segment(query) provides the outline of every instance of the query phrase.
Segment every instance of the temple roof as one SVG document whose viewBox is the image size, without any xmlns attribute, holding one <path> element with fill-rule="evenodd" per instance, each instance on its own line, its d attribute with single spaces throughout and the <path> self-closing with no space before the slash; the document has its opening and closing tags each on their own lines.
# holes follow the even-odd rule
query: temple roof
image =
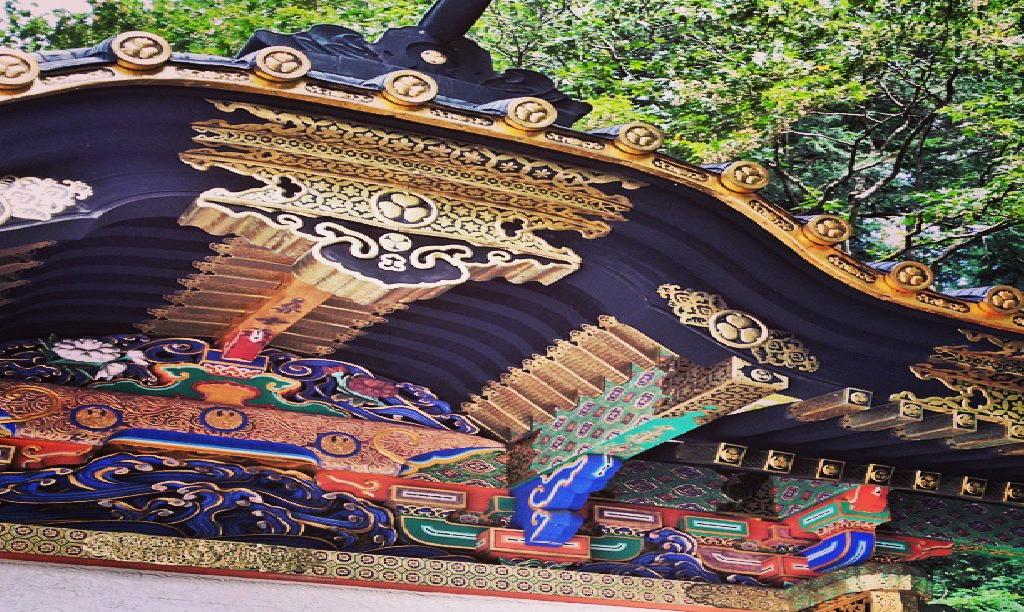
<svg viewBox="0 0 1024 612">
<path fill-rule="evenodd" d="M 703 169 L 657 152 L 663 137 L 655 127 L 637 123 L 581 133 L 569 128 L 589 107 L 559 92 L 546 76 L 521 69 L 495 74 L 488 54 L 463 35 L 487 3 L 473 2 L 463 23 L 440 18 L 451 2 L 438 4 L 417 26 L 390 30 L 374 44 L 342 26 L 319 26 L 300 34 L 256 33 L 235 59 L 171 52 L 165 41 L 148 33 L 127 33 L 90 49 L 27 54 L 3 50 L 30 70 L 0 79 L 4 120 L 0 145 L 5 150 L 0 239 L 6 282 L 0 286 L 0 339 L 117 334 L 140 328 L 156 335 L 219 336 L 223 321 L 175 317 L 210 277 L 243 278 L 246 288 L 270 281 L 260 275 L 300 261 L 291 253 L 240 253 L 259 240 L 237 228 L 221 231 L 195 214 L 194 203 L 213 191 L 236 198 L 272 195 L 277 203 L 293 196 L 296 173 L 270 177 L 264 169 L 243 168 L 246 149 L 230 150 L 239 133 L 289 135 L 305 120 L 305 138 L 325 138 L 322 126 L 380 139 L 371 145 L 343 141 L 347 147 L 414 149 L 414 156 L 372 163 L 384 174 L 367 182 L 401 181 L 406 188 L 433 171 L 444 178 L 422 188 L 438 199 L 460 197 L 454 190 L 441 194 L 441 183 L 462 184 L 479 175 L 481 199 L 489 181 L 507 180 L 520 203 L 512 223 L 529 224 L 527 233 L 503 226 L 502 244 L 538 237 L 523 248 L 535 257 L 536 281 L 525 282 L 503 267 L 493 280 L 455 284 L 435 296 L 364 314 L 350 335 L 331 337 L 319 327 L 282 334 L 276 345 L 306 354 L 329 352 L 398 379 L 413 378 L 454 404 L 466 403 L 486 385 L 585 325 L 610 315 L 690 361 L 707 366 L 732 356 L 750 360 L 753 354 L 683 321 L 664 287 L 672 286 L 721 296 L 728 308 L 751 314 L 771 330 L 795 339 L 815 367 L 768 359 L 763 367 L 791 379 L 777 406 L 724 418 L 690 435 L 800 451 L 828 442 L 849 460 L 918 456 L 922 469 L 953 464 L 1008 479 L 1024 465 L 1024 459 L 989 448 L 962 452 L 952 459 L 944 440 L 900 441 L 887 433 L 852 432 L 833 420 L 803 424 L 787 420 L 785 404 L 848 387 L 871 389 L 879 399 L 902 392 L 941 396 L 941 384 L 914 374 L 909 366 L 927 361 L 936 347 L 963 344 L 962 330 L 1024 338 L 1021 292 L 1010 287 L 976 288 L 948 294 L 933 290 L 931 270 L 915 262 L 879 265 L 858 261 L 841 249 L 850 229 L 838 216 L 795 217 L 757 193 L 769 180 L 764 169 L 750 161 Z M 533 193 L 568 203 L 537 221 Z M 238 261 L 257 262 L 251 277 L 239 272 Z M 229 319 L 248 310 L 221 304 Z M 478 153 L 494 158 L 478 165 L 466 159 Z M 409 280 L 395 271 L 398 286 Z"/>
</svg>

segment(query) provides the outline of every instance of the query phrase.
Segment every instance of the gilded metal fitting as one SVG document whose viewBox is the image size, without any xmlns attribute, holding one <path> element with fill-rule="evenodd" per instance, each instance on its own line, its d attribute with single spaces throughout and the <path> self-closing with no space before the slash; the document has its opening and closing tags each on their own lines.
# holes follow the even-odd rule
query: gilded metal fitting
<svg viewBox="0 0 1024 612">
<path fill-rule="evenodd" d="M 845 465 L 845 462 L 836 460 L 826 459 L 820 459 L 815 474 L 815 479 L 836 481 L 841 480 Z"/>
<path fill-rule="evenodd" d="M 722 185 L 729 190 L 742 193 L 752 193 L 762 189 L 768 185 L 770 178 L 767 169 L 760 164 L 752 161 L 736 161 L 724 169 L 719 178 Z"/>
<path fill-rule="evenodd" d="M 763 470 L 771 472 L 782 473 L 789 473 L 793 466 L 795 459 L 795 454 L 780 451 L 770 450 L 762 467 Z"/>
<path fill-rule="evenodd" d="M 941 477 L 941 473 L 918 470 L 915 473 L 915 477 L 913 485 L 913 490 L 930 491 L 937 491 L 939 487 Z"/>
<path fill-rule="evenodd" d="M 869 464 L 867 468 L 864 480 L 865 484 L 882 485 L 888 485 L 894 473 L 894 467 L 875 464 Z"/>
<path fill-rule="evenodd" d="M 129 31 L 119 35 L 112 40 L 111 49 L 118 65 L 131 70 L 152 70 L 158 68 L 170 60 L 172 50 L 170 44 L 162 37 L 152 33 L 141 31 Z"/>
<path fill-rule="evenodd" d="M 987 480 L 968 476 L 962 478 L 960 490 L 960 495 L 965 497 L 980 498 L 984 496 L 987 488 Z"/>
<path fill-rule="evenodd" d="M 1005 487 L 1002 501 L 1014 503 L 1024 503 L 1024 483 L 1007 482 Z"/>
<path fill-rule="evenodd" d="M 557 118 L 557 111 L 552 104 L 545 100 L 533 97 L 523 97 L 511 101 L 506 110 L 505 122 L 513 127 L 528 131 L 542 129 L 554 123 Z"/>
<path fill-rule="evenodd" d="M 747 449 L 743 446 L 726 443 L 720 443 L 715 456 L 714 463 L 718 464 L 736 466 L 741 465 Z"/>
<path fill-rule="evenodd" d="M 301 78 L 307 74 L 311 68 L 311 63 L 308 57 L 299 50 L 284 46 L 272 46 L 260 50 L 255 56 L 255 73 L 266 80 L 280 83 L 293 81 Z"/>
<path fill-rule="evenodd" d="M 625 152 L 637 155 L 645 155 L 657 151 L 662 145 L 664 141 L 664 135 L 661 129 L 653 125 L 642 122 L 631 122 L 621 126 L 614 141 L 615 146 Z"/>
<path fill-rule="evenodd" d="M 929 266 L 916 261 L 905 261 L 897 264 L 883 277 L 887 285 L 896 291 L 914 293 L 927 289 L 933 283 L 934 275 Z"/>
<path fill-rule="evenodd" d="M 0 90 L 17 90 L 30 86 L 39 75 L 39 63 L 33 55 L 9 48 L 0 48 Z"/>
<path fill-rule="evenodd" d="M 396 104 L 406 106 L 416 106 L 428 103 L 438 95 L 438 85 L 431 76 L 412 70 L 400 70 L 387 74 L 384 80 L 384 96 L 390 101 Z"/>
<path fill-rule="evenodd" d="M 1021 311 L 1024 307 L 1024 292 L 1014 287 L 1006 285 L 997 285 L 988 289 L 984 297 L 980 303 L 981 308 L 990 314 L 1001 315 L 1010 315 Z"/>
<path fill-rule="evenodd" d="M 852 233 L 852 228 L 846 220 L 834 215 L 822 214 L 810 218 L 801 228 L 804 236 L 813 243 L 824 246 L 831 246 L 848 240 Z"/>
</svg>

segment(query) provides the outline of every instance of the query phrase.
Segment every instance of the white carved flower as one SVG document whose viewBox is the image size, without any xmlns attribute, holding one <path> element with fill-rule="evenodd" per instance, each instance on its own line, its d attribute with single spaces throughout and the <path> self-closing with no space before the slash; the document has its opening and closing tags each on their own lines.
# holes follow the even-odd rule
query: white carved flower
<svg viewBox="0 0 1024 612">
<path fill-rule="evenodd" d="M 53 352 L 62 358 L 75 361 L 100 364 L 109 362 L 119 358 L 122 352 L 113 345 L 93 338 L 81 338 L 57 341 L 52 347 Z"/>
<path fill-rule="evenodd" d="M 94 375 L 94 380 L 110 380 L 124 372 L 127 368 L 127 364 L 120 362 L 108 362 Z"/>
</svg>

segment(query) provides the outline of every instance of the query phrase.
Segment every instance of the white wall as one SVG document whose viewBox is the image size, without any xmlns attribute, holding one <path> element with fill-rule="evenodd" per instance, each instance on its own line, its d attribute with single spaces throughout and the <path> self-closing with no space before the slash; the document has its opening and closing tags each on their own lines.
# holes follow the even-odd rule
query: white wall
<svg viewBox="0 0 1024 612">
<path fill-rule="evenodd" d="M 202 576 L 183 574 L 39 563 L 0 561 L 0 610 L 7 612 L 92 612 L 109 610 L 151 612 L 226 612 L 230 611 L 277 612 L 302 611 L 381 612 L 624 612 L 630 608 L 432 593 Z"/>
</svg>

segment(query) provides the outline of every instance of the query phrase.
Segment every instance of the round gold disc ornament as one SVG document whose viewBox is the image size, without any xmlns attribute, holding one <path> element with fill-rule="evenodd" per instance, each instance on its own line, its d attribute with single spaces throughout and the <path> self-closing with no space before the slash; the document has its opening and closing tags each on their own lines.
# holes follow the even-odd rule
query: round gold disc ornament
<svg viewBox="0 0 1024 612">
<path fill-rule="evenodd" d="M 759 191 L 768 185 L 770 177 L 766 168 L 760 164 L 752 161 L 738 161 L 732 163 L 723 170 L 720 176 L 720 181 L 724 187 L 734 192 L 749 193 Z"/>
<path fill-rule="evenodd" d="M 934 275 L 930 267 L 919 262 L 905 261 L 897 264 L 883 277 L 885 281 L 892 289 L 902 292 L 916 293 L 927 289 L 934 280 Z"/>
<path fill-rule="evenodd" d="M 414 70 L 400 70 L 387 74 L 384 80 L 384 96 L 393 103 L 405 106 L 416 106 L 428 103 L 438 95 L 438 86 L 432 77 Z"/>
<path fill-rule="evenodd" d="M 261 77 L 267 80 L 280 83 L 294 81 L 301 78 L 307 74 L 311 68 L 311 63 L 308 57 L 301 51 L 285 46 L 272 46 L 260 50 L 255 56 L 255 71 Z"/>
<path fill-rule="evenodd" d="M 16 90 L 30 86 L 39 75 L 40 68 L 37 60 L 33 55 L 9 48 L 0 48 L 0 90 Z"/>
<path fill-rule="evenodd" d="M 733 348 L 748 349 L 761 345 L 768 339 L 769 331 L 764 323 L 749 314 L 734 310 L 722 310 L 712 315 L 708 321 L 708 329 L 714 339 L 723 344 Z"/>
<path fill-rule="evenodd" d="M 642 122 L 631 122 L 621 126 L 614 141 L 615 146 L 621 150 L 631 154 L 644 155 L 657 151 L 662 145 L 664 141 L 664 135 L 661 129 L 653 125 Z"/>
<path fill-rule="evenodd" d="M 557 111 L 551 103 L 543 99 L 531 97 L 523 97 L 511 101 L 506 111 L 505 122 L 512 126 L 526 131 L 543 129 L 554 123 L 557 118 Z"/>
<path fill-rule="evenodd" d="M 152 70 L 160 67 L 170 59 L 172 50 L 170 45 L 162 36 L 142 31 L 129 31 L 121 34 L 114 38 L 111 44 L 111 49 L 116 59 L 118 65 L 131 70 Z"/>
<path fill-rule="evenodd" d="M 1014 314 L 1021 311 L 1024 306 L 1024 292 L 1014 287 L 1006 285 L 997 285 L 989 288 L 980 304 L 983 309 L 991 314 L 1000 315 L 1007 315 Z"/>
<path fill-rule="evenodd" d="M 807 239 L 816 244 L 823 246 L 831 246 L 848 240 L 852 233 L 852 229 L 845 219 L 834 215 L 824 214 L 812 217 L 802 227 L 802 232 Z"/>
</svg>

